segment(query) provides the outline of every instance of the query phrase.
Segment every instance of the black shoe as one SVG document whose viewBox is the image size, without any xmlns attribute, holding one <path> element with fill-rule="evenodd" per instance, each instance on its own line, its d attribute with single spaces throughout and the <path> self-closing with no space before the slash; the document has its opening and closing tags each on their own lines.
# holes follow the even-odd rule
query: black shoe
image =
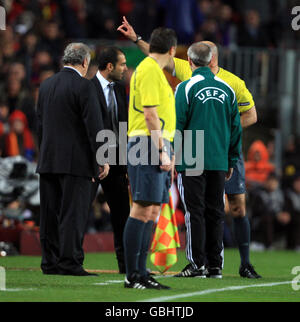
<svg viewBox="0 0 300 322">
<path fill-rule="evenodd" d="M 246 265 L 241 265 L 239 269 L 239 273 L 241 277 L 249 278 L 254 279 L 260 278 L 263 277 L 259 275 L 255 270 L 253 266 L 250 263 Z"/>
<path fill-rule="evenodd" d="M 98 276 L 100 275 L 96 273 L 86 272 L 88 271 L 84 271 L 82 272 L 77 275 L 74 276 Z"/>
<path fill-rule="evenodd" d="M 150 287 L 146 287 L 145 283 L 141 280 L 141 276 L 137 273 L 133 273 L 129 278 L 125 277 L 124 287 L 127 288 L 131 288 L 143 290 L 144 289 L 148 288 Z"/>
<path fill-rule="evenodd" d="M 170 287 L 162 284 L 160 283 L 156 280 L 149 274 L 141 278 L 142 282 L 146 285 L 147 288 L 157 289 L 159 290 L 163 289 L 165 290 L 170 289 Z"/>
<path fill-rule="evenodd" d="M 176 277 L 191 277 L 206 278 L 206 271 L 204 265 L 198 269 L 193 268 L 192 264 L 188 264 L 181 272 L 173 276 Z"/>
<path fill-rule="evenodd" d="M 43 274 L 46 275 L 60 275 L 60 271 L 57 269 L 52 269 L 50 270 L 42 270 Z"/>
<path fill-rule="evenodd" d="M 217 278 L 221 279 L 222 277 L 222 270 L 218 267 L 214 267 L 216 268 L 208 268 L 208 270 L 206 276 L 206 277 L 211 278 Z"/>
<path fill-rule="evenodd" d="M 98 276 L 98 274 L 94 273 L 90 273 L 84 270 L 82 270 L 77 272 L 67 271 L 60 271 L 60 275 L 79 276 Z"/>
</svg>

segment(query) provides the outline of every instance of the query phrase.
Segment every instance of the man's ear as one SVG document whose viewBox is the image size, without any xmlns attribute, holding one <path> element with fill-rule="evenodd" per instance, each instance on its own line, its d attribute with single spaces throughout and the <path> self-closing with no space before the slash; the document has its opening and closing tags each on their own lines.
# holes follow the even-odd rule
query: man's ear
<svg viewBox="0 0 300 322">
<path fill-rule="evenodd" d="M 218 61 L 216 55 L 212 54 L 212 57 L 208 65 L 208 66 L 212 66 L 213 67 L 218 65 Z"/>
<path fill-rule="evenodd" d="M 83 69 L 84 68 L 88 68 L 89 66 L 89 62 L 88 58 L 85 58 L 82 64 Z"/>
<path fill-rule="evenodd" d="M 193 65 L 193 63 L 191 59 L 189 58 L 191 57 L 188 57 L 188 61 L 191 68 Z"/>
<path fill-rule="evenodd" d="M 112 63 L 108 63 L 106 67 L 106 69 L 110 72 L 114 69 L 114 65 Z"/>
<path fill-rule="evenodd" d="M 176 46 L 172 46 L 169 50 L 168 54 L 169 52 L 169 56 L 170 54 L 173 58 L 174 57 L 176 53 L 176 48 L 177 50 Z"/>
</svg>

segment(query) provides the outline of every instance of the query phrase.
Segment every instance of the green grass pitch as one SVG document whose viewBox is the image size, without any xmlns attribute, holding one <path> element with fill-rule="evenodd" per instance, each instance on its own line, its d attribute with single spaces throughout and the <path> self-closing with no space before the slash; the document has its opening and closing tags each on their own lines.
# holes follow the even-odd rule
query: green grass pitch
<svg viewBox="0 0 300 322">
<path fill-rule="evenodd" d="M 175 278 L 168 276 L 158 277 L 160 282 L 170 286 L 172 290 L 145 290 L 125 289 L 123 284 L 124 275 L 104 271 L 117 270 L 117 264 L 113 253 L 86 254 L 84 265 L 87 270 L 102 270 L 98 277 L 79 277 L 47 275 L 43 275 L 40 270 L 40 257 L 22 256 L 0 257 L 0 266 L 4 267 L 6 272 L 6 290 L 0 292 L 0 302 L 135 302 L 139 301 L 180 302 L 300 302 L 300 291 L 292 288 L 296 285 L 300 290 L 300 281 L 295 280 L 296 276 L 292 274 L 292 268 L 300 265 L 300 253 L 285 251 L 251 252 L 251 259 L 262 279 L 251 280 L 242 278 L 238 276 L 239 260 L 238 249 L 225 249 L 225 264 L 223 272 L 223 279 Z M 186 264 L 185 253 L 180 251 L 178 255 L 178 262 L 169 270 L 175 272 L 180 271 Z M 149 262 L 149 268 L 155 270 L 154 266 Z M 300 275 L 300 267 L 297 274 Z"/>
</svg>

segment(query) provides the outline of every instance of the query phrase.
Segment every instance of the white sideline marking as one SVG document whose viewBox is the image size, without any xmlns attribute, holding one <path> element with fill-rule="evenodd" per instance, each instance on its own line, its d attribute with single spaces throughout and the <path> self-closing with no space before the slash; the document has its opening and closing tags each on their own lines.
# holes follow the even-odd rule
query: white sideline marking
<svg viewBox="0 0 300 322">
<path fill-rule="evenodd" d="M 115 284 L 122 283 L 125 281 L 123 280 L 109 280 L 105 282 L 95 283 L 92 284 L 94 285 L 104 285 Z"/>
<path fill-rule="evenodd" d="M 161 302 L 179 299 L 183 298 L 187 298 L 191 297 L 204 295 L 214 293 L 226 291 L 240 290 L 242 289 L 256 287 L 268 287 L 286 284 L 290 284 L 293 282 L 291 281 L 284 281 L 286 282 L 269 283 L 259 284 L 255 284 L 240 286 L 231 286 L 223 288 L 215 289 L 209 289 L 197 292 L 188 293 L 175 295 L 171 296 L 158 297 L 144 300 L 137 302 Z"/>
<path fill-rule="evenodd" d="M 16 289 L 11 288 L 11 289 L 9 288 L 5 288 L 7 289 L 0 289 L 0 293 L 1 291 L 6 292 L 13 292 L 28 291 L 32 291 L 37 289 L 31 288 L 26 289 L 18 288 L 14 288 Z"/>
</svg>

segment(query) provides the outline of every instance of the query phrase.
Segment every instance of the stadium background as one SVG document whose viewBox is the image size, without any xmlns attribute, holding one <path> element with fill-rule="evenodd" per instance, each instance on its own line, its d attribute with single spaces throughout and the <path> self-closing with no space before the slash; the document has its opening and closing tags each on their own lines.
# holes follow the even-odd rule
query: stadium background
<svg viewBox="0 0 300 322">
<path fill-rule="evenodd" d="M 258 115 L 258 122 L 243 132 L 243 152 L 250 172 L 246 172 L 249 190 L 248 197 L 248 212 L 258 243 L 252 245 L 254 249 L 269 247 L 287 248 L 283 235 L 289 233 L 289 225 L 300 222 L 300 209 L 292 209 L 286 224 L 276 222 L 277 215 L 285 210 L 283 202 L 274 213 L 274 219 L 269 225 L 277 231 L 271 245 L 266 245 L 260 239 L 261 217 L 252 217 L 251 195 L 263 187 L 269 174 L 274 171 L 281 188 L 270 192 L 270 198 L 283 197 L 300 175 L 300 40 L 300 32 L 292 29 L 291 22 L 293 18 L 291 10 L 299 1 L 279 0 L 242 0 L 62 0 L 25 0 L 13 1 L 7 0 L 0 3 L 6 10 L 6 31 L 0 31 L 0 199 L 1 206 L 0 221 L 0 242 L 12 243 L 11 251 L 20 252 L 21 234 L 25 232 L 38 231 L 39 218 L 38 177 L 34 174 L 35 162 L 38 155 L 35 134 L 35 108 L 40 83 L 61 68 L 60 59 L 65 45 L 71 41 L 83 41 L 93 49 L 93 58 L 87 78 L 92 78 L 97 69 L 97 54 L 103 46 L 113 44 L 123 49 L 126 54 L 129 69 L 125 81 L 128 85 L 131 73 L 144 56 L 133 43 L 128 41 L 116 30 L 124 14 L 138 33 L 147 41 L 154 27 L 163 26 L 174 28 L 179 38 L 177 57 L 185 58 L 188 45 L 194 41 L 209 40 L 219 44 L 220 54 L 220 65 L 244 79 L 254 98 Z M 89 235 L 104 231 L 108 237 L 110 231 L 109 210 L 101 192 L 94 206 L 88 231 Z M 226 224 L 225 245 L 229 247 L 236 246 L 231 233 L 231 223 L 228 215 Z M 179 223 L 183 231 L 181 206 L 179 202 L 177 211 Z M 166 73 L 173 89 L 179 81 Z M 299 250 L 300 242 L 292 248 Z M 300 201 L 300 189 L 296 194 Z M 252 165 L 257 162 L 258 168 Z M 261 158 L 255 158 L 259 153 Z"/>
</svg>

